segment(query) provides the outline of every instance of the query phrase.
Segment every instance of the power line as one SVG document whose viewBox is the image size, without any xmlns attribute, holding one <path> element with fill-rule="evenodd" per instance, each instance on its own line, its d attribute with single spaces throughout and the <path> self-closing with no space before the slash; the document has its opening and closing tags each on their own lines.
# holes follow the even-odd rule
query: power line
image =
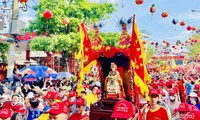
<svg viewBox="0 0 200 120">
<path fill-rule="evenodd" d="M 113 24 L 116 23 L 117 23 L 112 16 L 113 15 L 110 15 L 111 19 L 109 19 L 113 25 L 117 28 L 119 28 L 120 31 L 121 29 L 121 27 L 117 24 L 118 25 Z M 95 3 L 95 0 L 92 1 Z M 111 21 L 112 18 L 113 21 Z M 107 2 L 106 0 L 104 1 Z M 114 23 L 112 22 L 114 21 Z"/>
<path fill-rule="evenodd" d="M 35 5 L 39 6 L 38 5 L 34 0 L 32 0 L 35 4 Z"/>
</svg>

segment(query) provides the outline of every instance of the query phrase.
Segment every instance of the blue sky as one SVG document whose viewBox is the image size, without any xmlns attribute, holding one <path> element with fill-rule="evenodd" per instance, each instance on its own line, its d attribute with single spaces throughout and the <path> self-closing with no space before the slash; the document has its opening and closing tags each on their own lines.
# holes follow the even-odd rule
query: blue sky
<svg viewBox="0 0 200 120">
<path fill-rule="evenodd" d="M 137 24 L 140 30 L 142 31 L 146 31 L 151 34 L 151 40 L 157 42 L 155 41 L 161 42 L 164 40 L 166 40 L 173 44 L 174 43 L 178 40 L 184 41 L 188 39 L 193 33 L 186 30 L 187 25 L 194 26 L 197 28 L 200 26 L 200 12 L 191 12 L 192 9 L 199 10 L 200 10 L 200 0 L 144 0 L 143 4 L 139 6 L 135 4 L 135 0 L 91 0 L 89 1 L 96 2 L 109 2 L 114 4 L 118 3 L 117 11 L 112 14 L 110 18 L 110 19 L 104 21 L 102 22 L 106 24 L 105 25 L 101 30 L 101 31 L 106 32 L 121 32 L 121 28 L 119 28 L 119 20 L 122 16 L 126 19 L 130 18 L 134 13 L 136 16 Z M 26 21 L 35 19 L 34 18 L 34 14 L 37 13 L 29 8 L 28 13 L 24 13 L 20 12 L 20 19 Z M 182 28 L 179 24 L 175 25 L 172 24 L 172 19 L 176 18 L 180 21 L 185 21 L 186 25 Z M 152 16 L 150 12 L 150 8 L 152 4 L 156 4 L 156 11 Z M 163 11 L 167 11 L 169 15 L 165 19 L 160 16 Z M 31 6 L 35 3 L 31 0 L 27 3 Z M 122 9 L 122 2 L 124 7 Z M 36 3 L 39 0 L 35 0 Z M 131 31 L 131 26 L 129 30 Z"/>
</svg>

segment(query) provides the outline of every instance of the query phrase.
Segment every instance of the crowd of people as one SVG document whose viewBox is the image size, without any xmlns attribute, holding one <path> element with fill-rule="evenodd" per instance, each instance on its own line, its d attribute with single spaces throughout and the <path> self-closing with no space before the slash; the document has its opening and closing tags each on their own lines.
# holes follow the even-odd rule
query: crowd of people
<svg viewBox="0 0 200 120">
<path fill-rule="evenodd" d="M 0 83 L 0 120 L 89 120 L 90 106 L 98 101 L 102 98 L 102 92 L 101 85 L 99 80 L 94 80 L 94 75 L 85 76 L 85 80 L 83 82 L 83 87 L 81 90 L 81 94 L 77 95 L 78 80 L 70 78 L 64 78 L 60 80 L 56 80 L 52 81 L 43 79 L 36 83 L 37 82 L 22 81 L 19 75 L 20 74 L 18 69 L 14 69 L 13 72 L 12 82 L 7 79 Z M 169 71 L 171 72 L 165 73 L 150 71 L 149 74 L 153 82 L 148 83 L 149 87 L 149 94 L 150 100 L 145 100 L 147 99 L 140 94 L 140 110 L 136 109 L 137 105 L 133 103 L 124 99 L 120 101 L 115 104 L 113 112 L 110 118 L 117 119 L 138 120 L 141 118 L 145 120 L 198 120 L 200 117 L 200 74 L 188 74 L 184 71 L 174 70 Z M 122 84 L 118 84 L 118 86 L 122 86 Z"/>
</svg>

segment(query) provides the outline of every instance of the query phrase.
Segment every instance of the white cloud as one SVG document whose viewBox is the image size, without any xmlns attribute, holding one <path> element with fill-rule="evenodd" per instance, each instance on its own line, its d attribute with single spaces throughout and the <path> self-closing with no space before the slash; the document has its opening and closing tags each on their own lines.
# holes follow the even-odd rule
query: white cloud
<svg viewBox="0 0 200 120">
<path fill-rule="evenodd" d="M 191 12 L 186 12 L 179 15 L 177 16 L 181 19 L 186 20 L 199 21 L 200 19 L 200 13 L 194 12 L 189 11 Z"/>
<path fill-rule="evenodd" d="M 176 36 L 170 37 L 165 39 L 170 42 L 172 42 L 174 43 L 175 42 L 178 40 L 184 41 L 188 39 L 190 38 L 188 37 L 191 37 L 192 32 L 190 31 L 183 31 L 183 32 Z"/>
<path fill-rule="evenodd" d="M 28 27 L 29 23 L 29 21 L 35 20 L 33 19 L 35 18 L 28 16 L 22 16 L 18 18 L 20 19 L 18 20 L 20 20 L 26 23 L 26 27 Z"/>
</svg>

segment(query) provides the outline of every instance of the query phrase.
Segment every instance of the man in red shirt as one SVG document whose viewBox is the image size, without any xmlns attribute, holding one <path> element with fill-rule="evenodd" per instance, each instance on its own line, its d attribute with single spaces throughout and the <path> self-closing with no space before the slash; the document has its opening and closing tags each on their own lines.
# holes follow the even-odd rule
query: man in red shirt
<svg viewBox="0 0 200 120">
<path fill-rule="evenodd" d="M 76 105 L 76 112 L 71 115 L 70 120 L 89 120 L 89 118 L 85 110 L 86 102 L 84 98 L 78 98 L 75 103 Z"/>
<path fill-rule="evenodd" d="M 153 89 L 152 90 L 151 89 L 149 93 L 150 97 L 150 107 L 146 115 L 146 120 L 170 120 L 169 116 L 166 109 L 158 104 L 159 96 L 159 90 Z"/>
</svg>

